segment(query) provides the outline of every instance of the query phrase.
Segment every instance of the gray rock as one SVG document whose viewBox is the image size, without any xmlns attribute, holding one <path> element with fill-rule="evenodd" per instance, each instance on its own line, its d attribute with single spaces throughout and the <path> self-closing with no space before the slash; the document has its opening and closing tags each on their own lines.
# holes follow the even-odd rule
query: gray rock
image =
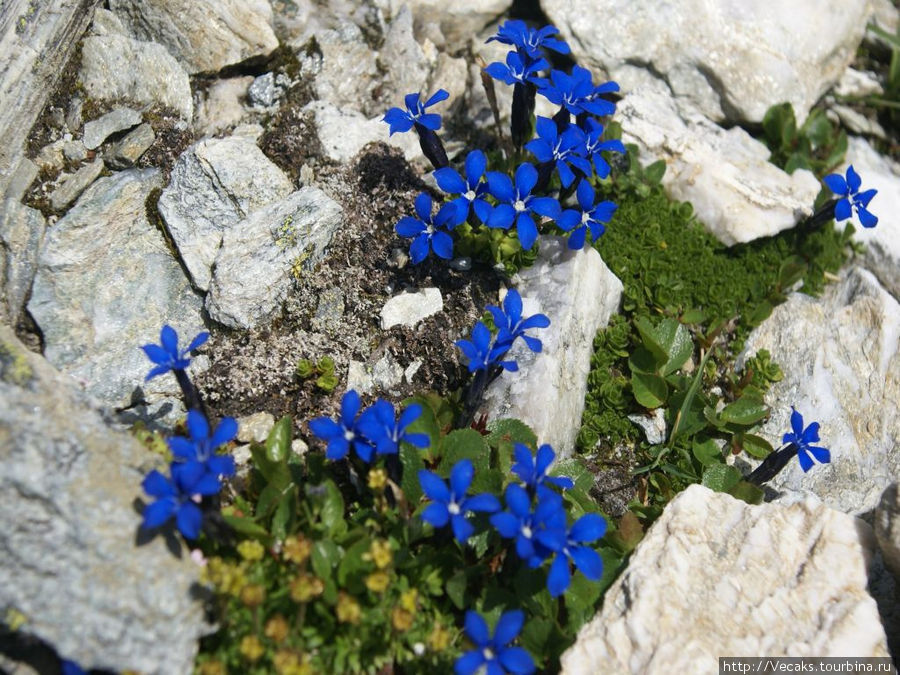
<svg viewBox="0 0 900 675">
<path fill-rule="evenodd" d="M 111 431 L 69 378 L 53 370 L 41 357 L 26 350 L 7 327 L 0 325 L 0 439 L 0 521 L 13 525 L 0 533 L 0 607 L 21 613 L 27 621 L 18 631 L 50 642 L 61 656 L 78 662 L 82 668 L 163 674 L 192 672 L 199 638 L 209 630 L 204 621 L 203 604 L 192 590 L 199 581 L 199 569 L 187 556 L 173 557 L 161 536 L 139 547 L 134 542 L 141 519 L 132 504 L 141 494 L 140 484 L 147 471 L 160 462 L 129 434 Z"/>
<path fill-rule="evenodd" d="M 645 4 L 619 0 L 576 0 L 572 2 L 542 2 L 543 9 L 571 47 L 577 62 L 597 73 L 605 72 L 628 92 L 635 86 L 625 65 L 640 65 L 663 78 L 679 98 L 689 101 L 711 119 L 760 122 L 769 106 L 786 101 L 791 102 L 801 123 L 814 103 L 837 82 L 854 57 L 865 30 L 869 10 L 867 0 L 803 0 L 775 5 L 765 0 L 691 0 L 675 4 Z"/>
<path fill-rule="evenodd" d="M 279 46 L 272 28 L 272 8 L 267 0 L 156 0 L 149 2 L 142 0 L 110 0 L 109 7 L 137 38 L 163 45 L 191 74 L 207 71 L 217 71 L 228 65 L 236 64 L 252 57 L 266 56 Z"/>
<path fill-rule="evenodd" d="M 193 102 L 189 79 L 187 73 L 162 45 L 142 41 L 119 35 L 88 36 L 83 40 L 82 57 L 82 66 L 79 77 L 88 96 L 95 99 L 116 102 L 128 101 L 141 105 L 160 104 L 176 110 L 185 120 L 191 120 L 193 115 Z"/>
<path fill-rule="evenodd" d="M 90 150 L 98 148 L 107 138 L 115 133 L 128 130 L 140 124 L 142 120 L 141 113 L 129 108 L 117 108 L 97 119 L 88 122 L 84 125 L 83 142 L 85 147 Z"/>
<path fill-rule="evenodd" d="M 200 135 L 211 136 L 240 123 L 248 113 L 245 103 L 248 95 L 248 90 L 254 79 L 251 75 L 217 80 L 208 89 L 198 105 L 195 126 Z"/>
<path fill-rule="evenodd" d="M 898 483 L 894 482 L 883 492 L 875 511 L 874 522 L 874 529 L 879 548 L 881 552 L 885 566 L 889 569 L 896 579 L 900 580 L 900 490 L 898 490 Z"/>
<path fill-rule="evenodd" d="M 81 141 L 67 141 L 63 146 L 63 154 L 66 160 L 74 162 L 81 162 L 87 159 L 88 155 L 87 149 Z"/>
<path fill-rule="evenodd" d="M 854 239 L 866 245 L 861 264 L 871 271 L 894 297 L 900 299 L 900 220 L 897 216 L 900 212 L 900 165 L 881 155 L 863 139 L 850 137 L 846 159 L 861 175 L 864 189 L 874 188 L 879 191 L 870 204 L 871 211 L 881 217 L 875 228 L 863 228 L 854 214 L 853 220 L 855 228 Z M 840 171 L 843 176 L 846 172 L 846 167 L 841 167 Z"/>
<path fill-rule="evenodd" d="M 523 299 L 523 316 L 543 313 L 551 319 L 550 327 L 532 332 L 544 343 L 542 353 L 532 353 L 519 339 L 508 354 L 519 364 L 519 372 L 505 372 L 486 390 L 484 407 L 489 419 L 517 418 L 532 427 L 540 443 L 550 443 L 562 459 L 572 455 L 582 415 L 594 338 L 598 329 L 606 326 L 612 314 L 617 311 L 623 289 L 622 283 L 615 277 L 593 248 L 571 251 L 562 237 L 540 237 L 540 252 L 534 265 L 519 272 L 518 289 Z"/>
<path fill-rule="evenodd" d="M 832 92 L 837 96 L 842 98 L 851 97 L 857 97 L 861 98 L 872 95 L 880 95 L 884 94 L 884 90 L 876 74 L 868 71 L 860 71 L 853 68 L 847 68 Z"/>
<path fill-rule="evenodd" d="M 98 158 L 92 162 L 81 167 L 73 174 L 65 178 L 58 187 L 56 187 L 50 195 L 50 204 L 55 211 L 61 211 L 79 197 L 100 175 L 105 167 L 102 159 Z"/>
<path fill-rule="evenodd" d="M 6 192 L 2 194 L 4 199 L 11 199 L 15 201 L 22 201 L 29 188 L 37 177 L 39 172 L 38 166 L 29 159 L 25 157 L 21 157 L 8 176 L 0 177 L 0 186 L 5 182 L 6 188 Z"/>
<path fill-rule="evenodd" d="M 90 29 L 90 33 L 97 36 L 118 35 L 128 37 L 134 37 L 124 25 L 119 17 L 108 9 L 98 7 L 95 11 Z"/>
<path fill-rule="evenodd" d="M 357 361 L 351 361 L 348 368 L 347 379 L 347 390 L 353 389 L 362 394 L 376 393 L 381 394 L 388 394 L 402 382 L 404 377 L 405 370 L 396 360 L 390 352 L 385 352 L 380 358 L 372 364 L 368 364 Z"/>
<path fill-rule="evenodd" d="M 57 368 L 79 381 L 87 392 L 108 406 L 122 408 L 153 397 L 177 396 L 178 388 L 173 378 L 162 377 L 143 383 L 150 365 L 139 346 L 157 341 L 161 327 L 167 323 L 175 327 L 182 339 L 189 339 L 203 328 L 200 299 L 192 292 L 179 264 L 168 251 L 162 236 L 148 220 L 146 202 L 150 192 L 163 184 L 157 169 L 124 171 L 98 180 L 83 194 L 76 205 L 48 231 L 40 255 L 28 309 L 43 333 L 46 358 Z"/>
<path fill-rule="evenodd" d="M 275 85 L 274 73 L 269 72 L 254 79 L 247 91 L 247 93 L 250 103 L 255 106 L 266 107 L 272 106 L 276 100 L 278 92 Z"/>
<path fill-rule="evenodd" d="M 264 442 L 275 423 L 275 419 L 273 415 L 267 412 L 259 412 L 254 414 L 242 417 L 237 419 L 238 427 L 237 441 L 243 443 L 248 443 L 255 442 L 260 443 Z"/>
<path fill-rule="evenodd" d="M 128 134 L 110 148 L 110 155 L 106 161 L 110 167 L 117 169 L 124 169 L 133 167 L 144 153 L 152 146 L 157 138 L 150 123 L 143 123 Z"/>
<path fill-rule="evenodd" d="M 623 127 L 623 140 L 639 145 L 643 161 L 665 160 L 667 165 L 663 184 L 671 198 L 691 202 L 698 218 L 710 232 L 726 245 L 748 242 L 792 227 L 810 213 L 821 185 L 809 171 L 799 169 L 790 175 L 768 162 L 769 150 L 740 127 L 725 130 L 683 105 L 680 113 L 674 101 L 664 87 L 640 89 L 629 93 L 619 104 L 616 119 Z"/>
<path fill-rule="evenodd" d="M 211 267 L 219 249 L 224 232 L 255 210 L 287 196 L 292 190 L 291 182 L 279 168 L 269 160 L 253 142 L 239 136 L 220 139 L 207 139 L 192 145 L 176 161 L 169 184 L 162 193 L 157 206 L 196 287 L 207 290 L 211 277 Z"/>
<path fill-rule="evenodd" d="M 867 593 L 867 567 L 874 545 L 871 529 L 862 521 L 827 508 L 812 498 L 794 505 L 768 504 L 754 507 L 723 493 L 716 493 L 694 484 L 670 502 L 633 553 L 624 572 L 606 592 L 602 611 L 580 630 L 575 643 L 561 657 L 561 672 L 567 675 L 595 673 L 719 673 L 719 655 L 747 657 L 888 657 L 886 639 L 874 599 Z"/>
<path fill-rule="evenodd" d="M 51 173 L 61 170 L 65 163 L 65 158 L 63 154 L 63 148 L 65 147 L 66 141 L 61 138 L 42 147 L 33 160 L 41 170 Z"/>
<path fill-rule="evenodd" d="M 828 110 L 828 117 L 838 122 L 850 133 L 868 136 L 883 140 L 887 140 L 887 135 L 884 129 L 877 120 L 872 119 L 852 108 L 852 107 L 830 102 Z"/>
<path fill-rule="evenodd" d="M 814 492 L 827 506 L 856 515 L 874 509 L 883 490 L 900 474 L 900 417 L 895 413 L 900 407 L 900 306 L 869 272 L 854 266 L 818 300 L 795 292 L 785 303 L 775 308 L 770 317 L 751 333 L 737 365 L 760 349 L 768 349 L 784 371 L 784 378 L 773 385 L 764 398 L 772 414 L 758 433 L 764 437 L 779 440 L 790 428 L 791 405 L 803 414 L 805 423 L 820 422 L 820 445 L 831 449 L 831 464 L 815 466 L 805 475 L 797 462 L 792 462 L 767 485 L 793 499 L 797 493 Z"/>
<path fill-rule="evenodd" d="M 664 442 L 666 438 L 667 426 L 665 420 L 665 412 L 663 408 L 656 408 L 650 415 L 634 414 L 628 416 L 628 419 L 641 428 L 649 444 L 654 445 L 660 444 Z"/>
<path fill-rule="evenodd" d="M 439 26 L 440 32 L 446 41 L 449 50 L 455 50 L 465 45 L 473 33 L 477 33 L 508 10 L 511 3 L 507 0 L 474 0 L 464 3 L 449 3 L 438 0 L 410 0 L 406 3 L 415 17 L 417 25 L 433 22 Z"/>
<path fill-rule="evenodd" d="M 206 300 L 206 309 L 213 320 L 233 328 L 249 328 L 271 318 L 286 297 L 296 275 L 304 273 L 322 258 L 333 234 L 342 221 L 342 208 L 318 188 L 305 187 L 286 198 L 254 212 L 225 232 L 215 263 L 215 268 Z"/>
<path fill-rule="evenodd" d="M 5 200 L 0 211 L 0 301 L 0 321 L 14 327 L 19 320 L 35 274 L 39 248 L 43 240 L 46 226 L 43 215 L 38 211 L 25 206 L 14 200 Z"/>
<path fill-rule="evenodd" d="M 402 106 L 402 97 L 411 92 L 421 92 L 427 97 L 435 92 L 425 92 L 430 70 L 428 61 L 421 45 L 416 41 L 413 30 L 413 14 L 405 4 L 392 21 L 379 54 L 379 63 L 382 69 L 386 71 L 385 85 L 393 100 L 397 101 L 396 105 Z"/>
<path fill-rule="evenodd" d="M 433 315 L 443 310 L 443 300 L 441 292 L 438 288 L 429 287 L 410 292 L 403 292 L 389 299 L 382 308 L 380 315 L 382 329 L 387 330 L 397 325 L 411 327 L 428 317 Z"/>
</svg>

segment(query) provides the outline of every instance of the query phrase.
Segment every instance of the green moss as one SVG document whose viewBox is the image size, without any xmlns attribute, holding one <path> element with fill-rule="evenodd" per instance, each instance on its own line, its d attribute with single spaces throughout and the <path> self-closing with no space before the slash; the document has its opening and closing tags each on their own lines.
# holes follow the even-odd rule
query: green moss
<svg viewBox="0 0 900 675">
<path fill-rule="evenodd" d="M 33 371 L 22 348 L 9 342 L 0 342 L 0 377 L 3 381 L 16 386 L 22 387 L 26 385 L 33 379 L 34 375 Z"/>
</svg>

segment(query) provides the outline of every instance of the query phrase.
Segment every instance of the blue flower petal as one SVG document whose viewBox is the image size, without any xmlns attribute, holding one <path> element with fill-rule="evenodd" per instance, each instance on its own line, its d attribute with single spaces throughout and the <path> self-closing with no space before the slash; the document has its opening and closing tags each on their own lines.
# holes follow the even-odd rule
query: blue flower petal
<svg viewBox="0 0 900 675">
<path fill-rule="evenodd" d="M 494 645 L 499 646 L 506 645 L 514 639 L 521 631 L 524 623 L 524 613 L 520 610 L 512 610 L 502 614 L 495 628 L 494 637 Z"/>
<path fill-rule="evenodd" d="M 178 510 L 176 514 L 176 524 L 178 529 L 184 537 L 190 540 L 194 540 L 198 537 L 202 523 L 202 513 L 195 503 L 189 502 L 185 502 Z"/>
<path fill-rule="evenodd" d="M 835 220 L 839 222 L 848 219 L 852 216 L 852 211 L 850 199 L 844 198 L 839 200 L 838 200 L 835 206 Z"/>
<path fill-rule="evenodd" d="M 481 649 L 476 649 L 467 652 L 457 659 L 454 665 L 454 672 L 458 675 L 474 675 L 481 666 L 486 662 Z"/>
<path fill-rule="evenodd" d="M 445 481 L 436 474 L 430 471 L 422 469 L 417 473 L 421 488 L 427 497 L 437 502 L 448 503 L 451 499 L 451 493 Z"/>
<path fill-rule="evenodd" d="M 147 494 L 158 498 L 171 497 L 175 495 L 176 491 L 170 480 L 157 470 L 153 470 L 142 480 L 142 487 Z"/>
<path fill-rule="evenodd" d="M 568 559 L 563 555 L 557 555 L 550 567 L 547 580 L 547 587 L 552 597 L 557 597 L 563 593 L 569 587 L 571 580 Z"/>
<path fill-rule="evenodd" d="M 464 623 L 465 632 L 471 641 L 477 646 L 483 648 L 490 642 L 490 635 L 488 626 L 484 619 L 476 612 L 470 610 L 466 612 Z"/>
<path fill-rule="evenodd" d="M 474 476 L 474 467 L 470 459 L 462 459 L 455 464 L 451 470 L 449 479 L 452 494 L 455 500 L 459 501 L 463 498 L 471 483 Z"/>
<path fill-rule="evenodd" d="M 594 513 L 588 513 L 579 518 L 572 527 L 569 533 L 569 539 L 576 542 L 592 542 L 603 537 L 606 531 L 606 522 L 604 518 L 598 514 Z"/>
<path fill-rule="evenodd" d="M 529 675 L 535 672 L 535 665 L 529 653 L 523 647 L 510 647 L 501 651 L 498 656 L 500 663 L 509 673 L 513 673 L 517 675 Z M 565 43 L 559 43 L 566 46 Z"/>
<path fill-rule="evenodd" d="M 451 528 L 457 541 L 465 544 L 474 532 L 474 527 L 465 518 L 463 514 L 456 514 L 451 517 Z"/>
<path fill-rule="evenodd" d="M 570 549 L 571 556 L 578 570 L 588 579 L 592 581 L 597 581 L 603 576 L 603 562 L 601 557 L 597 552 L 590 548 L 581 546 L 575 546 Z"/>
<path fill-rule="evenodd" d="M 439 502 L 434 502 L 426 506 L 421 515 L 422 520 L 430 524 L 436 528 L 444 527 L 449 521 L 450 515 L 446 504 Z"/>
<path fill-rule="evenodd" d="M 824 181 L 828 188 L 836 195 L 841 196 L 845 196 L 849 194 L 848 186 L 846 180 L 840 174 L 831 174 L 824 177 Z"/>
<path fill-rule="evenodd" d="M 465 182 L 460 175 L 455 169 L 448 167 L 444 167 L 438 169 L 433 172 L 434 178 L 441 190 L 449 194 L 459 194 L 467 191 L 467 187 Z"/>
<path fill-rule="evenodd" d="M 143 520 L 141 526 L 144 529 L 152 529 L 161 526 L 170 520 L 174 515 L 177 508 L 177 504 L 175 498 L 163 498 L 149 504 L 144 508 L 143 515 Z"/>
</svg>

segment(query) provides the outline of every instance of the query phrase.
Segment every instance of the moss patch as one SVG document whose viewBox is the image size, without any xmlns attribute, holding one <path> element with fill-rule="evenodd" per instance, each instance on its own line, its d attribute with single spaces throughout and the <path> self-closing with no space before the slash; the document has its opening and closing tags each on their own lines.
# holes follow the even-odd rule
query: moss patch
<svg viewBox="0 0 900 675">
<path fill-rule="evenodd" d="M 33 379 L 34 375 L 33 371 L 27 359 L 27 355 L 18 347 L 10 342 L 0 341 L 0 380 L 15 386 L 24 387 Z"/>
</svg>

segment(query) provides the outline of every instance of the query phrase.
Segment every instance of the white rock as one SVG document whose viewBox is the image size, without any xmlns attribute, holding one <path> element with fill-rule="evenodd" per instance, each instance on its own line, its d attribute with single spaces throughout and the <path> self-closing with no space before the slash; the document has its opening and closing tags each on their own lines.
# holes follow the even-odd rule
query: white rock
<svg viewBox="0 0 900 675">
<path fill-rule="evenodd" d="M 833 93 L 838 96 L 843 97 L 864 97 L 872 95 L 882 95 L 884 91 L 882 86 L 875 74 L 867 71 L 861 71 L 848 67 L 835 87 Z"/>
<path fill-rule="evenodd" d="M 768 484 L 790 498 L 797 492 L 813 492 L 831 508 L 858 515 L 874 508 L 884 488 L 900 475 L 900 416 L 896 415 L 900 405 L 900 305 L 869 272 L 854 266 L 841 281 L 828 287 L 819 300 L 797 293 L 773 310 L 771 316 L 750 334 L 738 364 L 761 348 L 769 350 L 784 372 L 784 379 L 772 385 L 765 398 L 772 415 L 758 433 L 766 438 L 779 439 L 790 429 L 791 404 L 803 414 L 805 423 L 821 422 L 820 445 L 831 449 L 831 464 L 814 466 L 806 475 L 794 461 Z"/>
<path fill-rule="evenodd" d="M 710 232 L 726 245 L 751 241 L 792 227 L 800 220 L 809 215 L 821 185 L 810 172 L 800 169 L 790 175 L 768 162 L 769 150 L 740 127 L 725 130 L 696 113 L 686 113 L 686 122 L 679 113 L 673 100 L 663 87 L 633 91 L 620 102 L 616 116 L 623 129 L 623 140 L 636 143 L 640 147 L 643 161 L 650 162 L 662 157 L 668 165 L 662 182 L 671 198 L 691 202 L 698 218 Z"/>
<path fill-rule="evenodd" d="M 536 433 L 539 443 L 551 443 L 560 458 L 571 456 L 581 420 L 594 338 L 598 329 L 604 327 L 618 307 L 623 287 L 593 248 L 571 251 L 562 237 L 540 237 L 540 252 L 534 265 L 519 272 L 518 289 L 523 299 L 523 316 L 543 313 L 551 319 L 550 327 L 530 332 L 544 343 L 542 352 L 534 354 L 519 340 L 508 354 L 520 365 L 518 372 L 505 372 L 486 390 L 484 407 L 489 419 L 517 418 L 529 425 Z"/>
<path fill-rule="evenodd" d="M 374 392 L 381 394 L 388 393 L 403 381 L 404 370 L 390 352 L 386 352 L 380 359 L 370 366 L 365 363 L 357 361 L 351 361 L 348 368 L 347 381 L 347 389 L 354 389 L 361 394 L 366 394 Z"/>
<path fill-rule="evenodd" d="M 295 275 L 308 271 L 324 255 L 324 251 L 341 222 L 342 208 L 318 188 L 305 187 L 286 198 L 256 211 L 224 232 L 221 246 L 215 259 L 215 267 L 206 301 L 206 308 L 212 319 L 233 328 L 250 328 L 271 318 L 286 297 Z"/>
<path fill-rule="evenodd" d="M 420 289 L 414 292 L 403 292 L 391 298 L 386 302 L 381 311 L 381 326 L 384 331 L 398 325 L 412 327 L 422 320 L 443 310 L 443 301 L 441 291 L 436 288 L 431 287 Z"/>
<path fill-rule="evenodd" d="M 264 442 L 275 423 L 275 418 L 271 413 L 265 412 L 260 412 L 245 416 L 237 419 L 238 427 L 237 441 L 243 443 L 248 443 L 255 442 L 260 443 Z"/>
<path fill-rule="evenodd" d="M 885 130 L 877 120 L 871 119 L 852 107 L 830 102 L 827 115 L 832 119 L 837 118 L 836 121 L 840 123 L 847 131 L 853 134 L 860 134 L 880 139 L 886 139 L 887 137 Z"/>
<path fill-rule="evenodd" d="M 878 154 L 866 140 L 850 137 L 846 159 L 861 175 L 864 189 L 874 188 L 879 191 L 870 204 L 870 210 L 880 218 L 875 228 L 863 228 L 854 215 L 855 240 L 865 244 L 866 250 L 861 263 L 877 276 L 879 280 L 895 298 L 900 299 L 900 165 Z M 845 166 L 840 169 L 840 174 L 845 175 Z"/>
<path fill-rule="evenodd" d="M 136 37 L 163 45 L 192 74 L 205 71 L 217 71 L 226 66 L 238 63 L 252 57 L 269 55 L 279 45 L 272 29 L 272 8 L 267 0 L 110 0 L 110 8 Z"/>
<path fill-rule="evenodd" d="M 176 110 L 185 120 L 191 120 L 193 115 L 193 101 L 188 75 L 163 46 L 150 42 L 146 42 L 119 35 L 89 36 L 83 40 L 82 55 L 82 66 L 79 77 L 89 97 L 96 99 L 117 102 L 128 101 L 143 105 L 160 104 Z"/>
<path fill-rule="evenodd" d="M 511 4 L 509 0 L 473 0 L 463 3 L 450 3 L 439 0 L 403 0 L 408 5 L 415 17 L 417 26 L 431 22 L 437 23 L 451 51 L 464 46 L 472 34 L 480 32 L 486 26 L 509 9 Z"/>
<path fill-rule="evenodd" d="M 783 656 L 888 657 L 886 639 L 875 602 L 867 592 L 867 566 L 874 544 L 870 528 L 860 520 L 832 510 L 812 499 L 789 506 L 770 504 L 754 506 L 694 484 L 671 501 L 634 552 L 625 571 L 607 591 L 602 611 L 580 630 L 577 640 L 561 657 L 561 672 L 567 675 L 602 673 L 641 673 L 649 675 L 678 672 L 702 674 L 719 674 L 719 656 Z"/>
<path fill-rule="evenodd" d="M 290 194 L 293 186 L 288 178 L 252 141 L 237 136 L 221 139 L 207 139 L 192 145 L 177 159 L 169 184 L 162 193 L 158 205 L 159 211 L 196 286 L 205 291 L 210 283 L 212 265 L 220 246 L 223 233 L 251 213 Z"/>
<path fill-rule="evenodd" d="M 663 408 L 657 408 L 649 415 L 637 414 L 629 415 L 627 418 L 642 429 L 649 444 L 654 445 L 665 442 L 667 427 L 665 420 L 665 412 Z"/>
<path fill-rule="evenodd" d="M 244 105 L 247 98 L 248 89 L 254 79 L 251 75 L 217 80 L 207 90 L 197 108 L 197 117 L 195 123 L 195 128 L 202 135 L 211 136 L 240 122 L 249 113 Z"/>
<path fill-rule="evenodd" d="M 84 125 L 83 140 L 84 145 L 89 151 L 97 148 L 112 134 L 130 129 L 141 123 L 142 119 L 140 112 L 127 108 L 117 108 L 96 119 L 88 122 Z"/>
<path fill-rule="evenodd" d="M 402 97 L 411 92 L 421 92 L 427 97 L 434 92 L 425 92 L 430 68 L 423 47 L 416 41 L 413 31 L 413 17 L 407 6 L 404 6 L 392 21 L 379 55 L 379 63 L 386 72 L 385 79 L 385 86 L 402 107 Z"/>
<path fill-rule="evenodd" d="M 568 42 L 577 61 L 597 73 L 604 72 L 619 82 L 627 93 L 633 85 L 622 65 L 641 64 L 664 78 L 676 94 L 698 106 L 710 119 L 760 122 L 769 106 L 786 101 L 791 102 L 801 124 L 813 104 L 838 80 L 853 59 L 864 32 L 869 12 L 867 0 L 804 0 L 775 4 L 765 0 L 689 0 L 677 3 L 639 3 L 628 0 L 575 0 L 568 2 L 542 2 L 543 10 Z"/>
</svg>

